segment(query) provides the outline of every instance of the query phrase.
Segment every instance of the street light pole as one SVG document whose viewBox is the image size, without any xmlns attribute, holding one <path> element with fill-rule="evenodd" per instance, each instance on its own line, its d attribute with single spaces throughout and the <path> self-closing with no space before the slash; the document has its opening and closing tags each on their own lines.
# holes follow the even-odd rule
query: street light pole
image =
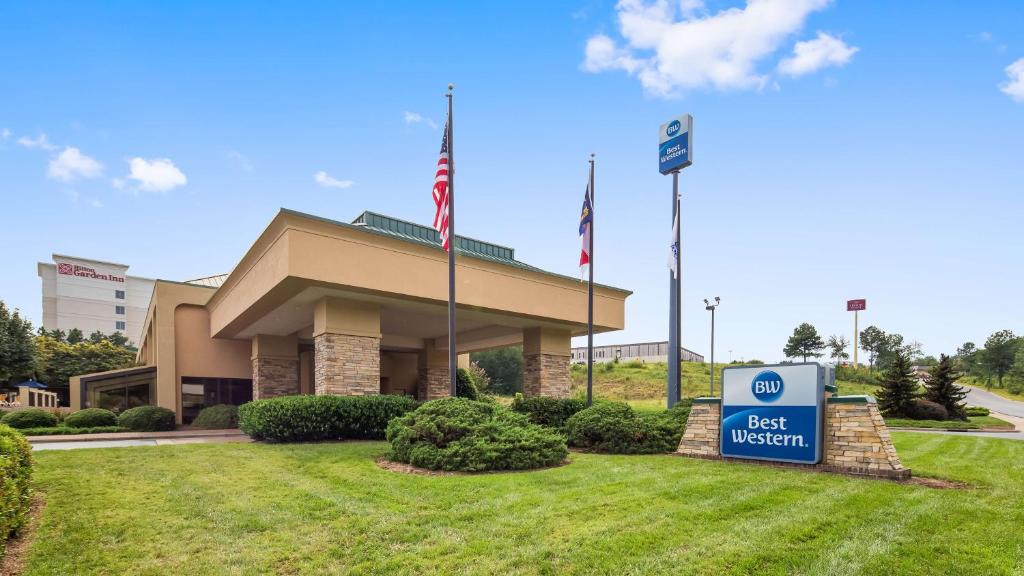
<svg viewBox="0 0 1024 576">
<path fill-rule="evenodd" d="M 708 299 L 703 299 L 707 310 L 711 312 L 711 364 L 712 364 L 710 372 L 710 396 L 714 395 L 715 366 L 714 357 L 715 327 L 715 311 L 720 303 L 720 298 L 716 296 L 714 299 L 714 304 L 711 304 Z"/>
</svg>

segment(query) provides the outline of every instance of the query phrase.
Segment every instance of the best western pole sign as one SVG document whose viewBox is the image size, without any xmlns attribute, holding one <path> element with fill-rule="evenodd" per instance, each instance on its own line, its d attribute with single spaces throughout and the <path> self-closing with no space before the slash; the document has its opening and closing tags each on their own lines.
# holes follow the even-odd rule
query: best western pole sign
<svg viewBox="0 0 1024 576">
<path fill-rule="evenodd" d="M 692 142 L 693 120 L 691 115 L 686 114 L 675 118 L 661 125 L 659 132 L 659 170 L 661 174 L 668 174 L 692 165 Z"/>
<path fill-rule="evenodd" d="M 720 454 L 724 457 L 730 457 L 812 464 L 816 464 L 821 460 L 825 381 L 825 369 L 816 363 L 807 363 L 724 368 L 722 380 L 722 412 Z"/>
</svg>

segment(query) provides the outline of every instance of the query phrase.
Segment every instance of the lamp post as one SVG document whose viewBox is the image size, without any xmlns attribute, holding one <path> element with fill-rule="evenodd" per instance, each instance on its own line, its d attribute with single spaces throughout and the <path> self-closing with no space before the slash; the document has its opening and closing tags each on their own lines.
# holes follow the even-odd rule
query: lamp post
<svg viewBox="0 0 1024 576">
<path fill-rule="evenodd" d="M 713 305 L 708 299 L 704 299 L 706 310 L 711 312 L 711 364 L 712 364 L 710 372 L 710 396 L 714 395 L 715 366 L 714 357 L 714 345 L 715 323 L 715 310 L 720 304 L 720 298 L 716 295 Z"/>
</svg>

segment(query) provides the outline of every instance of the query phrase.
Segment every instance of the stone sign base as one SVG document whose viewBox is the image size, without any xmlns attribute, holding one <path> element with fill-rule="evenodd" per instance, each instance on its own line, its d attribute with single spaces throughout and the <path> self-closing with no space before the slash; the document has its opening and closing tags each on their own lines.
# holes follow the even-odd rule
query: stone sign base
<svg viewBox="0 0 1024 576">
<path fill-rule="evenodd" d="M 826 410 L 823 434 L 823 461 L 817 465 L 774 462 L 736 458 L 724 458 L 750 463 L 759 463 L 897 480 L 908 480 L 911 476 L 911 470 L 902 466 L 891 440 L 888 430 L 873 398 L 869 396 L 831 396 L 826 398 Z M 721 406 L 719 398 L 696 398 L 676 454 L 685 456 L 710 459 L 723 459 L 719 454 Z"/>
</svg>

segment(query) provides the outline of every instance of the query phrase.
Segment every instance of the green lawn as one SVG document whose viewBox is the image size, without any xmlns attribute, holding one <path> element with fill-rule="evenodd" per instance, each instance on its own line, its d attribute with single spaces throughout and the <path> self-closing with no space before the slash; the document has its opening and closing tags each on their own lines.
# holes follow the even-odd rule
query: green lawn
<svg viewBox="0 0 1024 576">
<path fill-rule="evenodd" d="M 412 476 L 379 470 L 373 460 L 387 451 L 386 444 L 373 442 L 294 445 L 218 444 L 38 452 L 37 487 L 46 494 L 47 506 L 29 557 L 28 575 L 307 574 L 699 574 L 1023 574 L 1024 563 L 1024 442 L 896 432 L 893 437 L 905 463 L 919 475 L 944 477 L 974 484 L 970 490 L 945 490 L 794 470 L 664 456 L 609 456 L 573 454 L 571 465 L 537 472 L 455 477 Z"/>
<path fill-rule="evenodd" d="M 887 426 L 892 427 L 931 428 L 950 429 L 962 429 L 1001 428 L 1014 429 L 1013 424 L 992 416 L 985 416 L 981 417 L 969 417 L 968 421 L 948 420 L 944 421 L 936 420 L 919 420 L 892 418 L 885 418 Z"/>
</svg>

